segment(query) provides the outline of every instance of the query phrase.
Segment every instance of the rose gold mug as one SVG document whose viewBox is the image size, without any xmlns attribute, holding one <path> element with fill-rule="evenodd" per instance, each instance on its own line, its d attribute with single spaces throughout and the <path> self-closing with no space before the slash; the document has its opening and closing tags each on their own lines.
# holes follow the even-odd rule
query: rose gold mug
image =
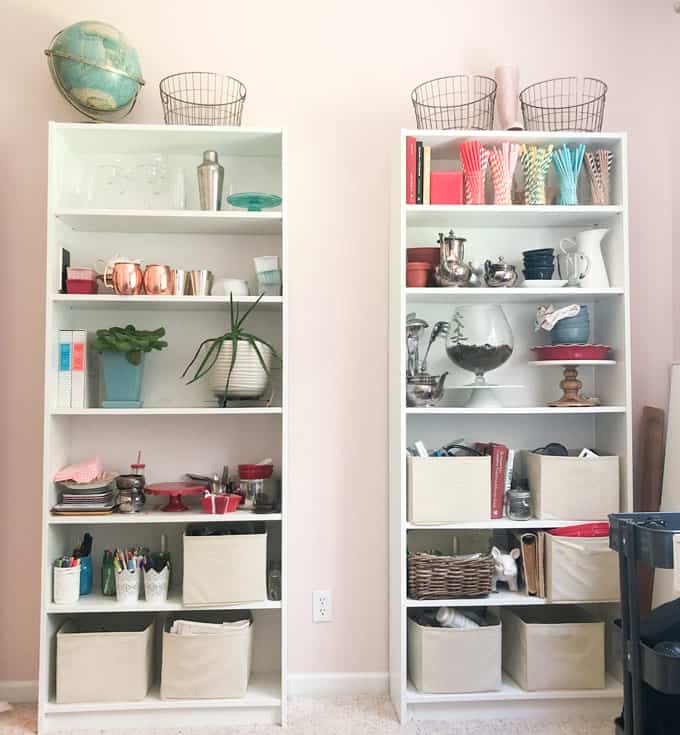
<svg viewBox="0 0 680 735">
<path fill-rule="evenodd" d="M 172 269 L 166 265 L 151 264 L 146 267 L 143 277 L 143 283 L 146 294 L 151 295 L 169 295 L 173 294 L 174 288 L 174 282 Z"/>
<path fill-rule="evenodd" d="M 115 294 L 120 295 L 137 295 L 142 292 L 143 278 L 142 272 L 139 263 L 131 261 L 118 261 L 107 264 L 104 270 L 103 279 L 104 286 L 108 288 L 113 288 Z"/>
</svg>

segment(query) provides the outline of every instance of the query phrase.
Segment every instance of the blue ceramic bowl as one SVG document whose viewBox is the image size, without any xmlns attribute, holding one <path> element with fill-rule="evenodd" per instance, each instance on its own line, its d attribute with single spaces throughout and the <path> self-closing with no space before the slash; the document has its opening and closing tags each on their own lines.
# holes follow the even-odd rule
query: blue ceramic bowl
<svg viewBox="0 0 680 735">
<path fill-rule="evenodd" d="M 590 332 L 590 325 L 584 325 L 559 329 L 556 327 L 550 332 L 552 345 L 559 344 L 584 344 L 588 343 Z"/>
<path fill-rule="evenodd" d="M 554 267 L 555 261 L 552 257 L 551 259 L 541 260 L 525 260 L 523 264 L 525 268 L 545 268 Z"/>
<path fill-rule="evenodd" d="M 549 280 L 553 278 L 554 268 L 550 268 L 546 269 L 526 269 L 522 271 L 526 280 Z"/>
<path fill-rule="evenodd" d="M 542 248 L 540 249 L 535 249 L 523 251 L 523 256 L 544 255 L 554 255 L 554 248 Z"/>
</svg>

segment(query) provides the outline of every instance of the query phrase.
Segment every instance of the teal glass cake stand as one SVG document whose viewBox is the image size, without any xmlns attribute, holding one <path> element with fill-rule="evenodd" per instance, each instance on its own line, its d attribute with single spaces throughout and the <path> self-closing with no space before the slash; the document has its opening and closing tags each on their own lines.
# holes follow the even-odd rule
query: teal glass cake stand
<svg viewBox="0 0 680 735">
<path fill-rule="evenodd" d="M 276 195 L 252 192 L 231 194 L 227 198 L 227 202 L 231 205 L 238 208 L 243 208 L 254 212 L 261 211 L 264 209 L 276 207 L 281 204 L 281 197 Z"/>
</svg>

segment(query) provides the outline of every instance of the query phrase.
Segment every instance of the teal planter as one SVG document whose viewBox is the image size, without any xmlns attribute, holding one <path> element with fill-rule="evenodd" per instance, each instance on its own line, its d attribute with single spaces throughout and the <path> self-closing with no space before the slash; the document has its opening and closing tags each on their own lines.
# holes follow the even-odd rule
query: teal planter
<svg viewBox="0 0 680 735">
<path fill-rule="evenodd" d="M 140 400 L 143 374 L 144 360 L 143 354 L 139 365 L 134 365 L 127 360 L 125 353 L 113 352 L 101 352 L 100 356 L 103 374 L 104 386 L 104 395 L 103 406 L 111 408 L 120 407 L 141 407 L 144 403 Z"/>
</svg>

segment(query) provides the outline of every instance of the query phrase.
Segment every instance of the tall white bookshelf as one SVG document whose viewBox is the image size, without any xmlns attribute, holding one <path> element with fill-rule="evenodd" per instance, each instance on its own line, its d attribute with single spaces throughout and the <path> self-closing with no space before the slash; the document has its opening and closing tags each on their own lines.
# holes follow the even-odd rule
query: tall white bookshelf
<svg viewBox="0 0 680 735">
<path fill-rule="evenodd" d="M 286 577 L 288 373 L 286 282 L 287 250 L 286 139 L 283 130 L 221 127 L 49 123 L 42 550 L 42 591 L 40 633 L 39 732 L 100 728 L 201 726 L 286 721 Z M 146 699 L 138 702 L 59 704 L 55 701 L 56 632 L 65 618 L 125 613 L 155 616 L 158 630 L 166 615 L 191 612 L 182 605 L 182 534 L 188 523 L 264 523 L 268 534 L 268 559 L 282 563 L 282 600 L 210 608 L 217 614 L 225 610 L 250 610 L 254 621 L 251 680 L 245 698 L 217 700 L 162 700 L 159 695 L 160 639 L 156 643 L 156 680 Z M 218 276 L 245 278 L 255 288 L 254 255 L 279 255 L 283 273 L 282 296 L 266 296 L 249 318 L 250 331 L 272 342 L 282 356 L 282 367 L 274 371 L 275 397 L 273 405 L 219 408 L 206 380 L 187 387 L 179 375 L 202 339 L 224 333 L 228 327 L 229 299 L 223 296 L 117 296 L 110 292 L 86 297 L 59 293 L 61 247 L 71 251 L 71 264 L 93 266 L 96 260 L 121 255 L 185 269 L 210 269 Z M 147 483 L 182 479 L 185 473 L 219 472 L 225 463 L 235 475 L 237 464 L 271 457 L 281 478 L 281 512 L 260 515 L 242 511 L 226 515 L 205 515 L 195 500 L 189 513 L 164 513 L 160 499 L 149 496 L 142 513 L 87 517 L 51 515 L 50 509 L 58 498 L 51 476 L 63 465 L 100 453 L 106 469 L 126 472 L 138 449 L 142 449 Z M 56 400 L 59 329 L 95 329 L 130 323 L 140 328 L 166 327 L 168 347 L 146 359 L 142 398 L 145 406 L 138 409 L 58 409 Z M 104 549 L 139 544 L 158 549 L 162 531 L 167 535 L 173 566 L 171 590 L 167 602 L 121 604 L 100 594 L 99 571 Z M 151 154 L 161 154 L 169 167 L 185 169 L 186 209 L 154 207 L 126 191 L 126 207 L 112 189 L 110 201 L 88 201 L 84 189 L 93 166 L 114 160 L 133 161 Z M 238 210 L 198 212 L 195 170 L 207 148 L 217 150 L 225 172 L 225 190 L 232 183 L 235 191 L 263 191 L 282 195 L 281 210 L 258 212 Z M 77 546 L 86 530 L 94 536 L 94 591 L 69 607 L 52 603 L 52 560 Z M 242 310 L 256 298 L 241 297 Z"/>
<path fill-rule="evenodd" d="M 604 134 L 402 130 L 395 175 L 393 228 L 390 255 L 389 461 L 390 473 L 390 694 L 400 720 L 442 718 L 525 717 L 614 713 L 621 703 L 622 691 L 619 682 L 608 674 L 605 690 L 525 692 L 504 672 L 500 691 L 464 694 L 425 694 L 417 691 L 407 677 L 407 618 L 411 609 L 429 607 L 544 605 L 551 602 L 502 590 L 484 599 L 410 600 L 407 593 L 406 562 L 408 549 L 436 548 L 437 539 L 460 532 L 490 532 L 497 529 L 552 528 L 575 523 L 569 519 L 517 522 L 507 519 L 428 526 L 410 524 L 407 520 L 406 448 L 419 438 L 430 450 L 463 436 L 468 441 L 496 441 L 518 450 L 529 450 L 555 440 L 571 448 L 588 446 L 620 457 L 621 511 L 632 510 L 632 465 L 627 168 L 626 134 Z M 406 205 L 405 154 L 408 135 L 432 147 L 432 170 L 460 169 L 457 144 L 466 139 L 476 139 L 489 146 L 504 141 L 532 144 L 584 144 L 614 150 L 612 201 L 609 206 Z M 405 316 L 412 311 L 429 323 L 450 319 L 457 304 L 502 304 L 516 341 L 510 361 L 493 372 L 491 382 L 524 386 L 499 392 L 502 407 L 465 408 L 466 391 L 448 390 L 437 407 L 407 409 L 405 395 L 406 356 L 405 341 Z M 466 260 L 493 260 L 501 256 L 521 270 L 522 250 L 558 246 L 560 240 L 595 225 L 611 229 L 602 249 L 611 284 L 608 289 L 547 288 L 406 288 L 406 248 L 436 245 L 437 232 L 453 231 L 466 239 Z M 560 396 L 561 367 L 538 369 L 528 363 L 533 359 L 529 347 L 539 343 L 532 326 L 537 303 L 565 304 L 574 302 L 590 306 L 593 342 L 612 345 L 615 365 L 583 367 L 578 370 L 586 392 L 601 397 L 601 405 L 589 408 L 551 408 L 546 403 Z M 471 375 L 452 365 L 441 340 L 434 345 L 427 364 L 434 375 L 448 370 L 447 387 L 469 383 Z M 613 612 L 611 605 L 603 609 L 605 616 Z"/>
</svg>

